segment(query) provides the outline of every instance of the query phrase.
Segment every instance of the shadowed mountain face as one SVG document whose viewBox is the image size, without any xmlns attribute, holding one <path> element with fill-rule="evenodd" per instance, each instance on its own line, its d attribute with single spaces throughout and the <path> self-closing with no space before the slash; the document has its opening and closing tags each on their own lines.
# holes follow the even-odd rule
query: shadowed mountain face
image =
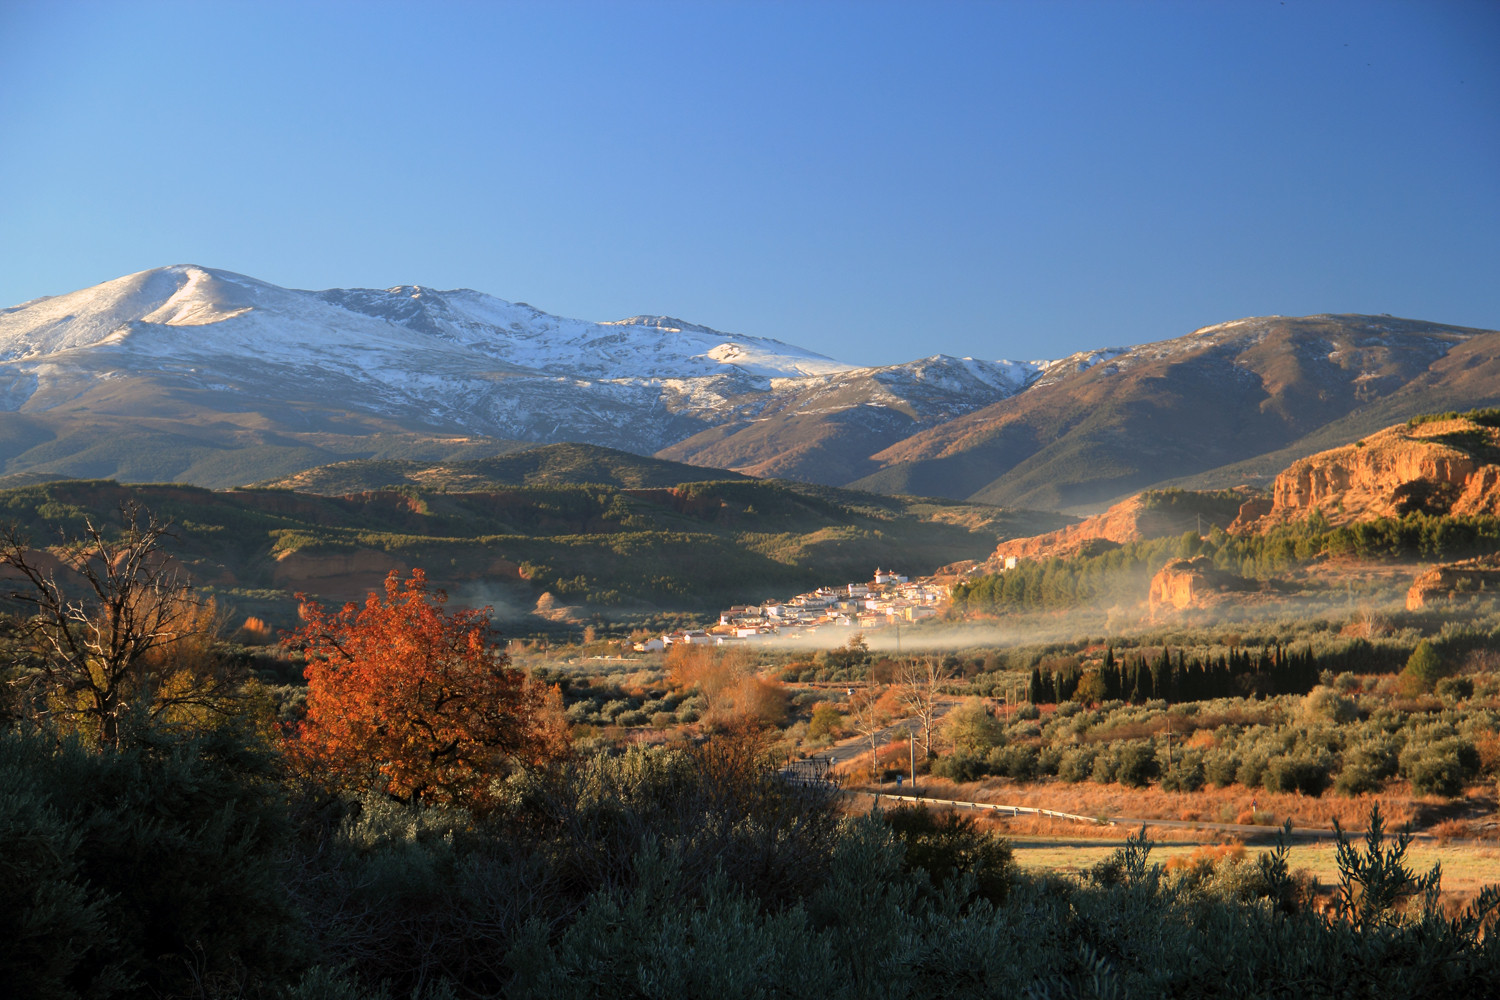
<svg viewBox="0 0 1500 1000">
<path fill-rule="evenodd" d="M 1239 320 L 1159 343 L 1086 352 L 1055 362 L 982 361 L 937 355 L 901 365 L 860 369 L 777 340 L 728 334 L 660 315 L 601 323 L 565 319 L 469 290 L 439 291 L 414 286 L 300 292 L 222 271 L 181 265 L 142 272 L 80 291 L 0 310 L 0 486 L 73 476 L 181 482 L 220 487 L 281 478 L 336 461 L 369 460 L 449 463 L 484 459 L 541 443 L 582 442 L 699 466 L 832 485 L 1032 507 L 1089 508 L 1163 482 L 1219 487 L 1274 474 L 1290 460 L 1426 410 L 1463 409 L 1500 402 L 1500 334 L 1383 317 L 1327 316 Z"/>
<path fill-rule="evenodd" d="M 1299 319 L 1252 319 L 1210 327 L 1179 339 L 1137 347 L 1089 365 L 1056 366 L 1018 395 L 916 434 L 871 456 L 882 469 L 850 484 L 858 488 L 900 492 L 921 485 L 924 493 L 1035 507 L 1062 508 L 1094 506 L 1162 482 L 1193 476 L 1196 487 L 1226 486 L 1258 474 L 1241 464 L 1273 452 L 1282 460 L 1257 475 L 1274 475 L 1286 461 L 1324 446 L 1319 434 L 1327 430 L 1348 440 L 1421 410 L 1476 407 L 1500 400 L 1500 334 L 1383 317 L 1319 316 Z"/>
</svg>

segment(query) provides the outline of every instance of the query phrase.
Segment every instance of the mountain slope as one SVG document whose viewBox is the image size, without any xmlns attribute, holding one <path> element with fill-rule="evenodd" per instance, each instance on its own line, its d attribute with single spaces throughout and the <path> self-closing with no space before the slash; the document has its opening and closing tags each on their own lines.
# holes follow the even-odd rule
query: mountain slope
<svg viewBox="0 0 1500 1000">
<path fill-rule="evenodd" d="M 882 469 L 850 484 L 859 488 L 901 492 L 922 484 L 925 492 L 1017 506 L 1076 508 L 1095 506 L 1162 482 L 1226 467 L 1281 449 L 1316 448 L 1299 442 L 1358 411 L 1382 414 L 1442 398 L 1451 406 L 1480 406 L 1500 395 L 1495 358 L 1500 334 L 1388 317 L 1317 316 L 1251 319 L 1205 328 L 1183 338 L 1069 359 L 1053 366 L 1023 392 L 919 433 L 872 456 Z M 1202 486 L 1234 485 L 1222 477 L 1194 482 Z"/>
<path fill-rule="evenodd" d="M 575 441 L 702 467 L 898 494 L 937 495 L 1016 507 L 1091 510 L 1151 486 L 1223 487 L 1270 477 L 1291 460 L 1424 411 L 1471 408 L 1500 402 L 1500 334 L 1384 316 L 1268 317 L 1218 324 L 1169 341 L 1083 352 L 1055 362 L 984 361 L 935 355 L 900 365 L 858 368 L 773 339 L 737 336 L 661 315 L 598 323 L 560 318 L 470 290 L 438 291 L 421 287 L 297 291 L 222 271 L 186 265 L 148 271 L 0 311 L 0 486 L 79 476 L 226 486 L 276 480 L 341 460 L 445 464 L 485 459 L 537 444 Z"/>
<path fill-rule="evenodd" d="M 95 287 L 0 310 L 0 474 L 114 476 L 128 480 L 169 479 L 223 486 L 280 476 L 342 458 L 409 457 L 427 461 L 506 450 L 515 442 L 586 441 L 646 455 L 730 422 L 857 407 L 879 418 L 895 407 L 917 428 L 1002 398 L 1023 384 L 1027 368 L 984 362 L 921 363 L 876 370 L 854 367 L 770 338 L 733 336 L 668 317 L 638 317 L 606 324 L 565 319 L 469 290 L 437 291 L 423 287 L 295 291 L 224 271 L 182 265 L 133 274 Z M 938 376 L 939 366 L 964 370 L 966 378 Z"/>
</svg>

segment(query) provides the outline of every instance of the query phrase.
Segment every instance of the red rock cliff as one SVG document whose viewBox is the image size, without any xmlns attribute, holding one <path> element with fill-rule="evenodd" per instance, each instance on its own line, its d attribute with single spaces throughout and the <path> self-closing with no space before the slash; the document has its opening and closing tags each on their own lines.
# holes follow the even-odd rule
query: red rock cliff
<svg viewBox="0 0 1500 1000">
<path fill-rule="evenodd" d="M 1270 511 L 1246 511 L 1230 531 L 1262 530 L 1275 524 L 1304 519 L 1315 507 L 1332 524 L 1399 516 L 1414 511 L 1454 515 L 1500 513 L 1500 469 L 1486 457 L 1500 451 L 1500 431 L 1460 418 L 1421 424 L 1413 428 L 1404 424 L 1384 430 L 1355 444 L 1336 448 L 1296 461 L 1275 479 Z"/>
</svg>

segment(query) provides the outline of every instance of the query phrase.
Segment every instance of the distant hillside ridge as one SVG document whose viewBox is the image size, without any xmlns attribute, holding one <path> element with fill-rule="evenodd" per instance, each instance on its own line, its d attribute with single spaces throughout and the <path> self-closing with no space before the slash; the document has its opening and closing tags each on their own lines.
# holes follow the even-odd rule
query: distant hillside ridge
<svg viewBox="0 0 1500 1000">
<path fill-rule="evenodd" d="M 1202 489 L 1265 484 L 1293 459 L 1349 441 L 1427 409 L 1462 409 L 1500 404 L 1500 333 L 1390 317 L 1324 315 L 1300 318 L 1253 318 L 1207 327 L 1177 339 L 1090 355 L 1054 366 L 1020 393 L 918 433 L 871 456 L 881 469 L 850 484 L 863 489 L 923 492 L 1000 504 L 1088 513 L 1148 488 L 1174 483 Z M 1273 465 L 1254 465 L 1260 455 L 1279 455 Z"/>
<path fill-rule="evenodd" d="M 408 460 L 356 460 L 327 464 L 257 485 L 263 488 L 278 488 L 328 495 L 339 495 L 396 488 L 454 492 L 479 492 L 503 487 L 595 484 L 637 489 L 667 487 L 707 480 L 741 480 L 751 478 L 737 473 L 657 459 L 595 445 L 564 443 L 528 448 L 484 459 L 431 464 Z"/>
<path fill-rule="evenodd" d="M 421 567 L 462 606 L 495 606 L 501 625 L 512 632 L 552 627 L 545 613 L 559 604 L 612 622 L 645 621 L 662 614 L 705 614 L 730 605 L 782 598 L 817 586 L 867 580 L 880 565 L 921 576 L 951 562 L 982 559 L 1000 538 L 1056 527 L 1059 515 L 1004 510 L 956 501 L 870 495 L 814 485 L 735 478 L 668 486 L 524 485 L 465 492 L 403 488 L 323 495 L 280 489 L 211 490 L 179 485 L 127 485 L 109 481 L 61 481 L 0 491 L 0 523 L 13 524 L 40 549 L 80 535 L 88 521 L 114 531 L 122 503 L 138 503 L 174 525 L 166 550 L 223 612 L 259 616 L 279 628 L 295 624 L 295 594 L 303 591 L 329 604 L 361 599 L 390 572 Z"/>
</svg>

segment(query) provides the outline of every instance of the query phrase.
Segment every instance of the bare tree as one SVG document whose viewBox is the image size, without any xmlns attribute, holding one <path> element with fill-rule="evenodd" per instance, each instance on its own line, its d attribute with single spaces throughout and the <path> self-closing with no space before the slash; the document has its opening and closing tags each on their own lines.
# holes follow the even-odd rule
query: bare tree
<svg viewBox="0 0 1500 1000">
<path fill-rule="evenodd" d="M 885 727 L 886 720 L 879 705 L 880 697 L 882 692 L 880 686 L 872 682 L 865 687 L 851 691 L 849 717 L 856 732 L 869 740 L 872 754 L 872 780 L 878 783 L 879 779 L 878 765 L 878 735 Z"/>
<path fill-rule="evenodd" d="M 29 657 L 13 683 L 23 688 L 29 702 L 49 712 L 86 720 L 106 746 L 119 743 L 122 719 L 136 710 L 155 718 L 173 709 L 217 708 L 229 690 L 229 678 L 213 661 L 208 645 L 217 626 L 211 602 L 202 601 L 161 547 L 170 525 L 134 503 L 121 505 L 121 529 L 113 539 L 87 519 L 82 537 L 68 540 L 59 559 L 33 548 L 14 525 L 0 531 L 0 567 L 8 567 L 12 583 L 21 587 L 8 595 L 28 608 L 29 613 L 14 626 L 13 635 Z M 82 596 L 71 598 L 58 578 L 61 567 L 66 585 L 77 589 Z"/>
<path fill-rule="evenodd" d="M 955 671 L 951 668 L 944 668 L 936 657 L 925 657 L 920 659 L 903 660 L 898 667 L 897 678 L 898 688 L 903 703 L 916 719 L 923 736 L 924 750 L 924 760 L 930 759 L 932 754 L 932 735 L 938 711 L 938 699 L 943 685 L 953 678 Z"/>
</svg>

